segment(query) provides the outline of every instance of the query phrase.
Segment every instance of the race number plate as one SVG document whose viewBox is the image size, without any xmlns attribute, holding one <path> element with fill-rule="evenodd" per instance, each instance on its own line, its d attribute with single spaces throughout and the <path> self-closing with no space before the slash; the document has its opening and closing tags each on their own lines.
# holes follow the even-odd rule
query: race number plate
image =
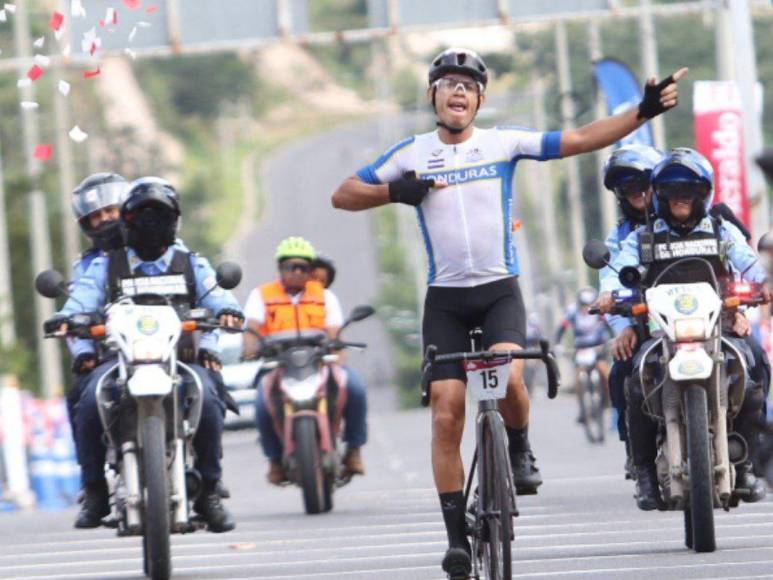
<svg viewBox="0 0 773 580">
<path fill-rule="evenodd" d="M 467 384 L 473 398 L 477 400 L 495 400 L 504 398 L 506 396 L 509 373 L 510 363 L 506 358 L 492 361 L 469 361 L 465 363 L 465 369 L 467 373 Z"/>
</svg>

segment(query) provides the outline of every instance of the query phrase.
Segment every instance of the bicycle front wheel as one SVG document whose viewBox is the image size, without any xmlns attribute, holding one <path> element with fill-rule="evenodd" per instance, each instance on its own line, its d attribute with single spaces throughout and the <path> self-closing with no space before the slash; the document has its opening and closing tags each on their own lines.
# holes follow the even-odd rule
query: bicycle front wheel
<svg viewBox="0 0 773 580">
<path fill-rule="evenodd" d="M 480 418 L 484 423 L 481 430 L 479 479 L 480 503 L 482 510 L 479 515 L 484 577 L 491 580 L 511 579 L 513 529 L 514 491 L 509 456 L 507 452 L 506 435 L 503 422 L 500 415 L 492 415 Z"/>
</svg>

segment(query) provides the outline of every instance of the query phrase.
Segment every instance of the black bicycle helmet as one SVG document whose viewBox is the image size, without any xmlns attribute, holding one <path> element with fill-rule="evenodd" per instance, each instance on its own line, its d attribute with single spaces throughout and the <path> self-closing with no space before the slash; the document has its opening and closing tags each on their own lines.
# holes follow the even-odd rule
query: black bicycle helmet
<svg viewBox="0 0 773 580">
<path fill-rule="evenodd" d="M 469 49 L 463 48 L 448 48 L 436 56 L 431 63 L 428 75 L 428 81 L 430 85 L 447 74 L 452 73 L 457 73 L 467 75 L 481 83 L 485 89 L 488 81 L 488 72 L 484 61 L 477 53 Z"/>
</svg>

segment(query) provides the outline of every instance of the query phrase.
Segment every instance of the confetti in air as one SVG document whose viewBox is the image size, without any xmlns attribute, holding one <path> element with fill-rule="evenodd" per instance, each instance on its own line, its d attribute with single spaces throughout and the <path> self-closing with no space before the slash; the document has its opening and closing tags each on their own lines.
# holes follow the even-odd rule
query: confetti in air
<svg viewBox="0 0 773 580">
<path fill-rule="evenodd" d="M 34 158 L 44 161 L 48 161 L 52 155 L 53 151 L 52 145 L 48 144 L 40 144 L 35 147 L 33 155 Z"/>
<path fill-rule="evenodd" d="M 83 74 L 84 78 L 87 79 L 95 77 L 100 75 L 101 73 L 99 66 L 97 69 L 90 71 L 85 71 Z"/>
<path fill-rule="evenodd" d="M 84 33 L 81 42 L 81 48 L 84 53 L 88 53 L 93 56 L 96 51 L 101 45 L 101 39 L 97 36 L 96 32 L 96 28 L 93 27 L 88 31 Z"/>
<path fill-rule="evenodd" d="M 36 64 L 31 67 L 28 71 L 26 76 L 32 81 L 37 80 L 44 72 L 42 68 Z"/>
<path fill-rule="evenodd" d="M 123 0 L 123 3 L 126 8 L 130 10 L 134 10 L 138 9 L 140 5 L 140 1 L 138 0 Z"/>
<path fill-rule="evenodd" d="M 27 110 L 34 110 L 39 108 L 39 103 L 38 103 L 34 101 L 21 101 L 20 104 L 22 109 Z"/>
<path fill-rule="evenodd" d="M 133 42 L 135 36 L 138 30 L 136 26 L 134 26 L 131 31 L 128 38 L 129 42 Z"/>
<path fill-rule="evenodd" d="M 88 138 L 88 134 L 82 130 L 80 128 L 77 124 L 69 132 L 69 136 L 74 142 L 78 143 L 82 143 Z"/>
<path fill-rule="evenodd" d="M 48 67 L 50 64 L 51 59 L 47 56 L 38 54 L 34 58 L 34 62 L 41 67 L 44 68 Z"/>
<path fill-rule="evenodd" d="M 125 48 L 124 51 L 132 60 L 135 60 L 136 58 L 136 53 L 132 50 L 129 48 Z"/>
<path fill-rule="evenodd" d="M 157 12 L 159 9 L 159 7 L 155 5 L 150 5 L 152 6 L 147 7 L 145 11 L 147 14 L 151 14 Z"/>
<path fill-rule="evenodd" d="M 115 8 L 109 7 L 107 10 L 106 15 L 104 21 L 109 24 L 114 24 L 114 25 L 118 23 L 117 12 Z"/>
<path fill-rule="evenodd" d="M 42 49 L 45 44 L 45 38 L 46 37 L 42 36 L 38 38 L 33 42 L 33 46 L 38 49 Z"/>
<path fill-rule="evenodd" d="M 139 21 L 136 25 L 142 28 L 148 28 L 152 26 L 150 22 L 144 21 Z"/>
<path fill-rule="evenodd" d="M 71 9 L 71 15 L 74 17 L 79 17 L 84 18 L 86 17 L 86 13 L 85 9 L 82 4 L 82 0 L 72 0 Z"/>
<path fill-rule="evenodd" d="M 53 31 L 58 32 L 60 29 L 64 21 L 64 16 L 59 12 L 54 12 L 51 17 L 48 23 L 48 27 Z"/>
<path fill-rule="evenodd" d="M 23 88 L 31 86 L 32 82 L 30 78 L 26 78 L 22 79 L 17 80 L 17 88 Z"/>
<path fill-rule="evenodd" d="M 62 95 L 66 97 L 69 93 L 71 89 L 71 85 L 67 81 L 61 80 L 60 80 L 58 84 L 58 90 Z"/>
<path fill-rule="evenodd" d="M 4 10 L 5 10 L 9 13 L 14 14 L 16 10 L 16 4 L 6 3 L 4 5 Z"/>
<path fill-rule="evenodd" d="M 6 12 L 3 8 L 3 10 L 0 10 L 0 22 L 5 22 L 7 21 L 7 17 Z"/>
</svg>

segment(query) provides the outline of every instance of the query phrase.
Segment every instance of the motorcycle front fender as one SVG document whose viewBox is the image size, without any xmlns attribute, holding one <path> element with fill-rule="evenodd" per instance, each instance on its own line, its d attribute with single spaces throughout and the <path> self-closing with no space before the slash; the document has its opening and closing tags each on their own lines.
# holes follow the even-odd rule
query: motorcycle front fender
<svg viewBox="0 0 773 580">
<path fill-rule="evenodd" d="M 152 396 L 155 397 L 163 397 L 171 393 L 173 386 L 173 379 L 161 365 L 149 364 L 136 367 L 134 372 L 127 382 L 127 387 L 131 396 L 136 398 Z"/>
</svg>

